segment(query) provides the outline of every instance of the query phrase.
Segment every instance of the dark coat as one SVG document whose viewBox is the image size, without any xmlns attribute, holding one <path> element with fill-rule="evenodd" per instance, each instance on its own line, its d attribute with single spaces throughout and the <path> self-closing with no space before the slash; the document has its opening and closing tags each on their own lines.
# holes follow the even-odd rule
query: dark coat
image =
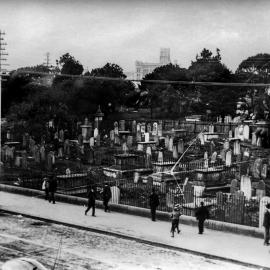
<svg viewBox="0 0 270 270">
<path fill-rule="evenodd" d="M 264 215 L 263 226 L 267 228 L 269 228 L 270 226 L 270 212 L 268 211 L 266 211 Z"/>
<path fill-rule="evenodd" d="M 105 201 L 109 201 L 110 200 L 112 195 L 110 187 L 106 185 L 103 190 L 103 200 Z"/>
<path fill-rule="evenodd" d="M 88 199 L 88 204 L 92 205 L 96 204 L 95 203 L 96 196 L 94 191 L 90 190 L 87 195 Z"/>
<path fill-rule="evenodd" d="M 209 213 L 208 209 L 204 206 L 202 206 L 198 208 L 195 214 L 195 215 L 198 221 L 199 220 L 204 220 L 209 218 Z"/>
<path fill-rule="evenodd" d="M 52 192 L 56 192 L 57 188 L 57 180 L 54 178 L 50 180 L 49 183 L 49 191 Z"/>
<path fill-rule="evenodd" d="M 156 193 L 152 193 L 149 197 L 149 203 L 151 208 L 155 208 L 158 207 L 159 203 L 159 198 L 157 194 Z"/>
</svg>

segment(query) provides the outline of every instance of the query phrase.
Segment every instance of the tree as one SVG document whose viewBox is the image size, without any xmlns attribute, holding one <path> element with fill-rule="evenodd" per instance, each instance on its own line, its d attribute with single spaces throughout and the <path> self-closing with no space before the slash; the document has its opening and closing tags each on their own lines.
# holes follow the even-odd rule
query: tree
<svg viewBox="0 0 270 270">
<path fill-rule="evenodd" d="M 270 54 L 262 53 L 257 54 L 257 55 L 249 57 L 241 62 L 238 67 L 235 74 L 238 82 L 263 83 L 270 83 Z M 251 117 L 258 119 L 264 119 L 269 118 L 269 109 L 270 105 L 269 100 L 268 89 L 264 88 L 258 88 L 250 87 L 241 89 L 242 95 L 242 106 L 246 107 L 246 109 Z"/>
<path fill-rule="evenodd" d="M 123 69 L 119 66 L 116 64 L 107 63 L 101 68 L 96 68 L 91 70 L 90 76 L 110 77 L 115 78 L 120 78 L 125 79 L 126 77 L 127 76 L 123 73 Z"/>
<path fill-rule="evenodd" d="M 180 112 L 181 105 L 187 102 L 188 87 L 181 85 L 159 84 L 149 83 L 145 81 L 142 81 L 141 88 L 140 87 L 142 101 L 140 102 L 150 107 L 152 117 L 153 110 L 158 108 L 162 111 L 162 115 L 165 116 L 175 117 L 179 116 Z M 153 72 L 146 75 L 143 80 L 164 80 L 181 81 L 185 81 L 189 80 L 187 70 L 178 66 L 178 65 L 170 64 L 156 68 Z"/>
<path fill-rule="evenodd" d="M 82 74 L 83 70 L 83 66 L 81 63 L 68 53 L 62 55 L 59 60 L 56 61 L 58 67 L 59 64 L 61 68 L 60 70 L 61 74 L 80 75 Z"/>
<path fill-rule="evenodd" d="M 229 87 L 223 86 L 206 86 L 208 87 L 200 86 L 195 86 L 195 92 L 197 93 L 198 103 L 196 107 L 197 112 L 203 114 L 207 113 L 213 116 L 217 116 L 219 115 L 224 116 L 228 114 L 233 115 L 235 114 L 236 104 L 239 94 L 236 88 Z M 232 73 L 221 61 L 220 49 L 216 49 L 216 56 L 209 50 L 204 48 L 200 54 L 196 56 L 196 61 L 192 61 L 191 65 L 189 68 L 190 75 L 193 81 L 206 82 L 231 82 L 235 80 L 235 79 Z"/>
</svg>

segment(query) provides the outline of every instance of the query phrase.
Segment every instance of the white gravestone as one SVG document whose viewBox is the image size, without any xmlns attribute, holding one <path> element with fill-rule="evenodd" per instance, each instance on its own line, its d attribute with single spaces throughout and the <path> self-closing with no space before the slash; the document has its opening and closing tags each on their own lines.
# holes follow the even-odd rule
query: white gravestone
<svg viewBox="0 0 270 270">
<path fill-rule="evenodd" d="M 227 166 L 231 166 L 232 160 L 232 151 L 230 150 L 226 152 L 225 159 L 225 165 Z"/>
<path fill-rule="evenodd" d="M 94 147 L 94 137 L 91 137 L 89 141 L 89 143 L 90 147 Z"/>
<path fill-rule="evenodd" d="M 264 214 L 266 210 L 266 206 L 269 202 L 270 204 L 270 197 L 266 196 L 264 197 L 262 197 L 260 201 L 259 219 L 259 227 L 260 229 L 263 225 Z"/>
<path fill-rule="evenodd" d="M 234 146 L 233 151 L 234 155 L 238 155 L 241 154 L 240 148 L 240 144 L 239 140 L 235 140 L 234 142 Z"/>
<path fill-rule="evenodd" d="M 94 131 L 94 138 L 96 138 L 97 137 L 99 133 L 97 128 L 95 128 Z"/>
<path fill-rule="evenodd" d="M 154 136 L 158 135 L 158 125 L 155 121 L 153 124 L 152 135 Z"/>
<path fill-rule="evenodd" d="M 234 134 L 234 138 L 237 138 L 238 140 L 239 136 L 239 128 L 237 127 L 235 127 Z"/>
<path fill-rule="evenodd" d="M 232 138 L 232 130 L 230 130 L 229 133 L 229 138 Z"/>
<path fill-rule="evenodd" d="M 158 161 L 159 163 L 163 163 L 164 159 L 163 158 L 163 153 L 164 152 L 160 151 L 158 153 Z"/>
<path fill-rule="evenodd" d="M 184 152 L 184 144 L 183 139 L 181 139 L 178 141 L 178 145 L 177 149 L 179 154 L 183 154 Z"/>
<path fill-rule="evenodd" d="M 208 168 L 208 152 L 205 152 L 204 155 L 204 168 Z"/>
<path fill-rule="evenodd" d="M 242 125 L 240 125 L 238 129 L 239 132 L 238 137 L 241 141 L 244 141 L 244 126 Z"/>
<path fill-rule="evenodd" d="M 244 128 L 243 132 L 244 140 L 249 140 L 250 133 L 250 129 L 248 125 L 245 125 Z"/>
<path fill-rule="evenodd" d="M 175 145 L 173 145 L 173 157 L 174 159 L 178 159 L 178 155 L 177 146 Z"/>
<path fill-rule="evenodd" d="M 252 139 L 251 143 L 252 145 L 256 145 L 257 143 L 257 137 L 255 132 L 253 132 L 252 135 Z"/>
<path fill-rule="evenodd" d="M 149 142 L 150 136 L 148 135 L 150 135 L 147 131 L 145 134 L 145 142 Z"/>
<path fill-rule="evenodd" d="M 111 189 L 111 193 L 112 195 L 111 199 L 111 203 L 115 204 L 119 204 L 120 200 L 120 189 L 118 187 L 114 186 L 113 186 L 109 189 Z"/>
<path fill-rule="evenodd" d="M 161 137 L 162 135 L 162 123 L 158 124 L 158 136 Z"/>
<path fill-rule="evenodd" d="M 169 140 L 169 143 L 168 150 L 172 152 L 173 150 L 173 138 L 172 136 Z"/>
<path fill-rule="evenodd" d="M 242 175 L 241 178 L 240 189 L 244 194 L 245 196 L 248 200 L 251 199 L 252 192 L 251 183 L 250 177 L 246 175 Z"/>
<path fill-rule="evenodd" d="M 216 151 L 214 152 L 213 153 L 211 157 L 211 164 L 214 164 L 216 161 L 217 156 L 217 152 Z"/>
</svg>

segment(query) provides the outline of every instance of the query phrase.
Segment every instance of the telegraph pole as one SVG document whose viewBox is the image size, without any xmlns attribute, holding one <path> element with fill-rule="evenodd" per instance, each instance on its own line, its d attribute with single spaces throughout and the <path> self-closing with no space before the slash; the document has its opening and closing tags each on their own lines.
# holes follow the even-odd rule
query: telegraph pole
<svg viewBox="0 0 270 270">
<path fill-rule="evenodd" d="M 50 67 L 50 54 L 48 51 L 45 55 L 45 61 L 44 65 L 48 68 Z"/>
<path fill-rule="evenodd" d="M 3 72 L 6 70 L 2 68 L 4 67 L 2 66 L 8 65 L 3 63 L 3 62 L 7 60 L 7 59 L 4 57 L 8 55 L 5 51 L 5 46 L 8 45 L 4 42 L 4 38 L 5 32 L 4 32 L 0 30 L 0 118 L 2 121 L 2 105 L 1 107 L 2 101 L 2 82 Z M 2 141 L 1 134 L 1 129 L 0 131 L 0 146 Z"/>
</svg>

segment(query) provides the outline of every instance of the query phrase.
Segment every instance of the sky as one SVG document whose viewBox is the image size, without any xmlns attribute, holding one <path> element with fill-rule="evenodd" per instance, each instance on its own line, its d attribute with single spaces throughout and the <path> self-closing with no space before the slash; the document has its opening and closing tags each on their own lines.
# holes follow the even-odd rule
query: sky
<svg viewBox="0 0 270 270">
<path fill-rule="evenodd" d="M 132 0 L 128 1 L 120 0 L 61 0 L 0 0 L 0 29 L 6 33 L 5 39 L 7 43 L 8 61 L 10 71 L 19 67 L 32 66 L 45 62 L 45 53 L 50 52 L 51 65 L 62 55 L 68 52 L 83 64 L 85 70 L 100 67 L 108 62 L 118 64 L 126 71 L 135 71 L 135 61 L 139 60 L 147 62 L 159 62 L 159 56 L 160 48 L 171 48 L 171 60 L 177 60 L 180 66 L 187 68 L 204 47 L 214 52 L 218 47 L 221 51 L 222 61 L 233 72 L 241 62 L 248 57 L 260 53 L 270 53 L 270 1 L 266 0 L 179 0 Z"/>
</svg>

